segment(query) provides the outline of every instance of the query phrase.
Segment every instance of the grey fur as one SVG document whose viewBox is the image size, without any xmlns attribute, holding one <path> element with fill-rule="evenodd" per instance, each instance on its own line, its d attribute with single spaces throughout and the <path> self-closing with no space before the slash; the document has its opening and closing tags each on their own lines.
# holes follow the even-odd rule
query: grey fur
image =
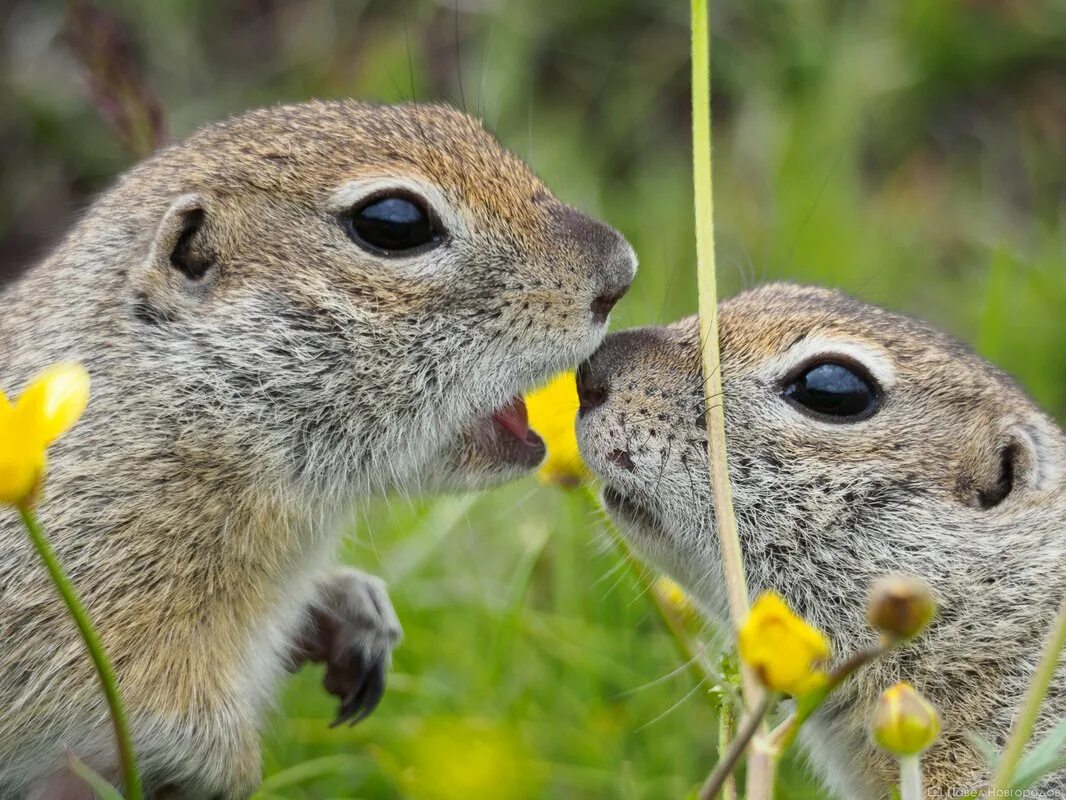
<svg viewBox="0 0 1066 800">
<path fill-rule="evenodd" d="M 801 614 L 828 633 L 838 658 L 876 641 L 864 618 L 868 588 L 877 576 L 900 571 L 921 575 L 932 586 L 941 608 L 929 632 L 851 680 L 807 728 L 805 739 L 811 762 L 841 800 L 885 799 L 897 768 L 868 740 L 867 725 L 880 691 L 906 678 L 942 710 L 944 736 L 925 757 L 929 798 L 976 787 L 988 773 L 967 732 L 1002 746 L 1066 587 L 1066 441 L 1060 429 L 1008 377 L 958 343 L 920 323 L 826 290 L 773 284 L 739 296 L 720 305 L 726 425 L 734 501 L 750 591 L 776 590 Z M 585 412 L 578 427 L 582 453 L 614 498 L 612 512 L 638 549 L 685 584 L 712 620 L 728 620 L 706 461 L 702 380 L 696 319 L 690 318 L 661 329 L 644 329 L 613 334 L 583 369 L 584 381 L 608 391 L 604 405 Z M 782 389 L 791 368 L 825 354 L 844 355 L 862 363 L 885 386 L 882 410 L 863 422 L 836 424 L 812 419 L 783 400 Z M 1038 734 L 1066 716 L 1066 674 L 1058 670 Z M 1012 457 L 1013 489 L 999 505 L 984 507 L 1001 477 L 1002 457 Z M 1066 789 L 1066 779 L 1056 775 L 1043 788 Z"/>
</svg>

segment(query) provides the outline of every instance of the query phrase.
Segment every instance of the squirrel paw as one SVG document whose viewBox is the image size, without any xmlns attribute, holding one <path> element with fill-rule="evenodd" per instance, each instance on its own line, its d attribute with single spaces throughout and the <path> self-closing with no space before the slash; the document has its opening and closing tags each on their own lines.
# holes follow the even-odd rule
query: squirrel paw
<svg viewBox="0 0 1066 800">
<path fill-rule="evenodd" d="M 339 711 L 331 727 L 347 722 L 353 725 L 365 718 L 375 709 L 383 696 L 391 653 L 402 639 L 402 630 L 382 579 L 354 569 L 343 568 L 332 573 L 320 585 L 318 594 L 310 608 L 309 619 L 296 638 L 291 656 L 291 668 L 294 672 L 306 661 L 326 664 L 325 689 L 342 700 Z"/>
</svg>

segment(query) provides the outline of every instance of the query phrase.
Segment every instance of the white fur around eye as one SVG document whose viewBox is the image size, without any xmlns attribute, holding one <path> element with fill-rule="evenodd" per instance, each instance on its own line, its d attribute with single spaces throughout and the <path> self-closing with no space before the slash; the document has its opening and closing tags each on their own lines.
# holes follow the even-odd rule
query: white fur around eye
<svg viewBox="0 0 1066 800">
<path fill-rule="evenodd" d="M 832 361 L 834 356 L 846 358 L 864 367 L 883 390 L 890 390 L 896 382 L 896 371 L 888 354 L 875 346 L 843 338 L 817 336 L 799 341 L 786 352 L 767 360 L 763 377 L 769 382 L 779 382 L 804 364 L 823 360 Z"/>
<path fill-rule="evenodd" d="M 431 211 L 438 217 L 450 236 L 455 237 L 462 236 L 466 231 L 462 216 L 452 206 L 437 187 L 430 182 L 409 176 L 380 176 L 359 179 L 346 183 L 335 190 L 326 202 L 327 210 L 335 214 L 340 214 L 356 206 L 363 200 L 373 195 L 394 190 L 408 193 L 423 199 Z"/>
</svg>

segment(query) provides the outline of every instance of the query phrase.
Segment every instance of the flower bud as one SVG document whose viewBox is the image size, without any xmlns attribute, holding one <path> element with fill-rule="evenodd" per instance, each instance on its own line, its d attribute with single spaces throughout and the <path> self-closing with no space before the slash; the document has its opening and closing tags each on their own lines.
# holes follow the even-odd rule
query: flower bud
<svg viewBox="0 0 1066 800">
<path fill-rule="evenodd" d="M 897 639 L 910 639 L 918 635 L 931 622 L 936 610 L 936 605 L 929 587 L 919 578 L 908 575 L 892 575 L 877 580 L 872 584 L 868 609 L 868 620 L 872 627 L 884 634 Z"/>
<path fill-rule="evenodd" d="M 927 701 L 907 682 L 900 682 L 888 689 L 882 694 L 871 724 L 871 731 L 875 742 L 881 749 L 900 757 L 915 756 L 927 749 L 938 737 L 940 730 L 940 720 L 936 709 Z"/>
</svg>

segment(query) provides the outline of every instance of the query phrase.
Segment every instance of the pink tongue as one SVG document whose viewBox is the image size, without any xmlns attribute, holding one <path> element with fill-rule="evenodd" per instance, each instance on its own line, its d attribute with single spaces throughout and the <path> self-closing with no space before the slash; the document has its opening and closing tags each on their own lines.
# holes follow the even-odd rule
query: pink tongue
<svg viewBox="0 0 1066 800">
<path fill-rule="evenodd" d="M 511 433 L 520 441 L 524 442 L 528 440 L 529 432 L 527 409 L 523 399 L 516 396 L 510 404 L 493 413 L 492 418 L 500 425 Z"/>
</svg>

